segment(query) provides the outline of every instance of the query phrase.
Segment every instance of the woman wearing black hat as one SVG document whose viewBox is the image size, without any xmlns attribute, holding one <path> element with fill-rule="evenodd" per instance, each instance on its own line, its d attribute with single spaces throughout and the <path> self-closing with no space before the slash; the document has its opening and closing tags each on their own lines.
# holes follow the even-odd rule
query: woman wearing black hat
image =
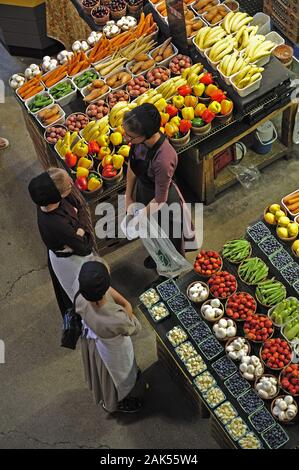
<svg viewBox="0 0 299 470">
<path fill-rule="evenodd" d="M 177 251 L 184 256 L 185 252 L 184 246 L 183 219 L 186 214 L 185 211 L 184 200 L 173 179 L 178 161 L 177 153 L 168 140 L 160 131 L 161 119 L 160 113 L 154 105 L 145 103 L 125 114 L 123 125 L 126 140 L 131 143 L 127 176 L 126 199 L 127 212 L 134 202 L 141 203 L 146 206 L 143 215 L 157 213 L 165 203 L 170 204 L 177 203 L 177 210 L 175 214 L 170 213 L 167 221 L 159 221 L 159 225 L 164 229 L 165 225 L 169 227 L 169 238 Z M 147 257 L 144 263 L 146 268 L 156 268 L 153 258 Z M 195 237 L 192 231 L 190 237 Z"/>
<path fill-rule="evenodd" d="M 84 263 L 81 269 L 78 280 L 78 286 L 79 290 L 75 302 L 76 312 L 81 315 L 85 333 L 81 342 L 81 347 L 86 380 L 97 404 L 101 403 L 105 411 L 112 412 L 118 411 L 125 412 L 134 412 L 139 410 L 141 406 L 140 400 L 132 395 L 137 391 L 136 383 L 139 373 L 134 354 L 133 346 L 130 336 L 137 334 L 141 329 L 141 325 L 133 313 L 130 303 L 120 294 L 110 286 L 110 276 L 105 264 L 95 261 Z"/>
<path fill-rule="evenodd" d="M 94 239 L 92 225 L 86 204 L 82 197 L 78 194 L 71 178 L 65 170 L 51 167 L 49 170 L 32 179 L 28 187 L 32 200 L 37 206 L 38 227 L 43 241 L 48 249 L 48 264 L 57 300 L 63 317 L 66 310 L 71 307 L 76 292 L 73 285 L 77 278 L 81 267 L 84 262 L 93 258 Z"/>
</svg>

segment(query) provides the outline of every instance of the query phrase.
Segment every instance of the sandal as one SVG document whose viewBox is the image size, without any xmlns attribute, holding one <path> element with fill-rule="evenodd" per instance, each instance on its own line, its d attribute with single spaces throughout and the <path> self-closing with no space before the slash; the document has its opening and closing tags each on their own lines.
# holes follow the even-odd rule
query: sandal
<svg viewBox="0 0 299 470">
<path fill-rule="evenodd" d="M 3 138 L 0 137 L 0 150 L 4 150 L 9 147 L 9 141 L 7 139 Z"/>
<path fill-rule="evenodd" d="M 118 403 L 117 410 L 118 412 L 133 413 L 137 412 L 142 408 L 142 404 L 140 400 L 138 398 L 130 397 L 131 398 L 126 398 L 122 400 L 122 401 Z"/>
</svg>

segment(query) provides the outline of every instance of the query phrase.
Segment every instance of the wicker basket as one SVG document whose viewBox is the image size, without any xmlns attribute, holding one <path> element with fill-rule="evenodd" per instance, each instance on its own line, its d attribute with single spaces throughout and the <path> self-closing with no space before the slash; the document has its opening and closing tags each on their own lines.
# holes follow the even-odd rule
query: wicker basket
<svg viewBox="0 0 299 470">
<path fill-rule="evenodd" d="M 232 264 L 239 265 L 244 261 L 251 257 L 252 253 L 252 246 L 250 242 L 249 243 L 250 246 L 249 251 L 249 255 L 248 253 L 247 257 L 240 261 L 231 261 L 228 257 L 224 258 Z M 237 240 L 236 238 L 235 240 Z"/>
<path fill-rule="evenodd" d="M 85 198 L 86 196 L 86 199 L 94 198 L 97 194 L 97 196 L 102 193 L 103 193 L 104 189 L 103 181 L 102 177 L 99 173 L 95 171 L 91 171 L 90 173 L 90 177 L 93 173 L 94 174 L 101 178 L 102 185 L 101 187 L 93 191 L 82 191 L 82 195 L 83 193 Z"/>
<path fill-rule="evenodd" d="M 228 346 L 235 340 L 241 336 L 236 336 L 231 338 L 230 337 L 227 341 L 226 339 L 225 350 L 226 354 L 228 354 L 226 350 L 227 346 Z M 248 347 L 248 351 L 247 355 L 250 355 L 251 350 L 251 346 L 248 340 L 245 338 L 241 337 L 244 339 L 245 339 L 245 343 L 246 343 Z M 237 362 L 241 361 L 237 359 L 236 362 Z M 232 358 L 231 360 L 233 360 Z"/>
<path fill-rule="evenodd" d="M 257 309 L 257 303 L 253 296 L 251 296 L 252 298 L 255 302 L 255 308 L 253 313 L 255 314 Z M 252 295 L 247 292 L 242 292 L 244 291 L 237 292 L 236 290 L 235 294 L 243 294 Z M 233 319 L 234 321 L 239 322 L 244 321 L 242 322 L 246 321 L 246 319 L 242 319 L 238 318 L 240 319 Z M 225 304 L 225 311 L 226 311 L 228 307 L 227 308 L 227 304 L 228 302 L 230 297 L 228 297 Z"/>
<path fill-rule="evenodd" d="M 218 272 L 222 271 L 223 265 L 223 260 L 221 256 L 219 254 L 219 257 L 221 261 L 221 265 L 217 271 L 211 273 L 213 274 L 209 275 L 206 275 L 199 272 L 194 269 L 194 270 L 196 273 L 198 275 L 207 279 L 210 278 L 210 277 Z"/>
<path fill-rule="evenodd" d="M 278 228 L 277 226 L 276 231 L 276 233 L 279 239 L 285 242 L 291 242 L 295 241 L 298 235 L 297 233 L 295 236 L 286 238 L 279 236 L 278 231 L 277 233 Z"/>
<path fill-rule="evenodd" d="M 274 398 L 271 404 L 271 412 L 274 418 L 281 423 L 286 424 L 284 425 L 291 424 L 295 424 L 296 421 L 298 416 L 298 405 L 296 401 L 294 399 L 292 404 L 296 407 L 297 412 L 295 417 L 293 419 L 289 420 L 280 420 L 279 417 L 274 415 L 273 413 L 273 409 L 275 405 L 276 400 L 280 398 L 285 398 L 286 395 L 281 395 L 274 397 Z M 288 395 L 290 395 L 289 393 Z"/>
<path fill-rule="evenodd" d="M 258 340 L 253 340 L 247 337 L 247 336 L 244 331 L 244 335 L 247 340 L 252 342 L 253 343 L 260 344 L 264 342 L 264 340 L 256 341 Z M 267 341 L 268 340 L 273 337 L 274 331 L 274 327 L 273 330 L 270 336 L 267 337 Z M 261 314 L 263 316 L 268 318 L 266 319 L 270 319 L 265 314 Z M 243 332 L 244 330 L 244 325 L 243 327 Z M 258 313 L 257 315 L 259 315 Z"/>
<path fill-rule="evenodd" d="M 201 314 L 203 318 L 207 321 L 212 323 L 216 323 L 218 321 L 223 317 L 225 312 L 224 311 L 224 307 L 222 303 L 221 304 L 219 308 L 223 309 L 222 310 L 222 314 L 218 317 L 214 319 L 211 319 L 211 320 L 205 317 L 205 316 L 202 312 L 202 307 L 204 307 L 206 305 L 210 305 L 210 303 L 212 299 L 207 299 L 203 304 L 201 308 Z"/>
<path fill-rule="evenodd" d="M 244 280 L 240 274 L 240 269 L 244 261 L 246 261 L 250 257 L 246 258 L 246 260 L 243 260 L 241 264 L 239 265 L 238 270 L 238 275 L 240 279 L 245 285 L 249 286 L 253 286 L 257 285 L 265 280 L 266 280 L 266 279 L 268 275 L 268 273 L 266 274 L 264 278 L 259 280 L 257 283 L 251 284 L 250 284 Z"/>
<path fill-rule="evenodd" d="M 283 368 L 279 375 L 279 383 L 281 388 L 285 393 L 294 397 L 299 397 L 299 393 L 294 395 L 293 395 L 288 391 L 284 389 L 281 383 L 282 377 L 283 379 L 284 371 L 288 366 L 287 366 Z"/>
<path fill-rule="evenodd" d="M 260 381 L 262 377 L 267 377 L 271 378 L 272 377 L 276 379 L 277 381 L 277 390 L 276 394 L 271 397 L 267 398 L 264 398 L 260 397 L 264 400 L 265 400 L 269 401 L 274 399 L 279 393 L 280 386 L 279 384 L 278 377 L 272 374 L 263 374 L 263 375 L 256 379 L 254 385 L 254 389 L 255 389 L 257 394 L 259 395 L 257 390 L 256 387 L 259 382 Z"/>
<path fill-rule="evenodd" d="M 111 178 L 107 178 L 102 175 L 102 162 L 100 162 L 100 163 L 97 170 L 104 182 L 106 186 L 113 186 L 118 183 L 123 179 L 123 167 L 119 170 L 118 171 L 117 175 Z"/>
<path fill-rule="evenodd" d="M 284 367 L 278 368 L 273 368 L 269 367 L 265 361 L 263 360 L 262 355 L 262 350 L 264 346 L 265 345 L 262 345 L 259 351 L 259 356 L 264 366 L 268 369 L 275 372 L 275 371 L 278 372 L 285 368 L 286 367 L 291 363 L 291 359 L 288 364 L 283 366 Z M 292 352 L 291 347 L 290 348 L 290 352 Z"/>
<path fill-rule="evenodd" d="M 217 340 L 223 343 L 227 343 L 227 342 L 236 338 L 236 336 L 228 338 L 226 337 L 222 339 L 217 337 L 215 332 L 213 330 L 213 333 Z M 228 317 L 223 319 L 227 320 L 231 320 L 233 321 L 233 325 L 237 331 L 237 326 L 235 322 L 235 321 Z M 215 321 L 213 326 L 223 318 L 223 314 L 221 317 L 217 317 L 219 318 Z"/>
<path fill-rule="evenodd" d="M 198 304 L 205 302 L 208 299 L 209 295 L 209 286 L 205 283 L 199 280 L 193 282 L 189 285 L 188 286 L 186 292 L 188 299 L 192 302 Z M 196 284 L 200 284 L 207 289 L 208 293 L 207 298 L 204 300 L 196 300 L 189 295 L 189 291 L 192 286 Z"/>
<path fill-rule="evenodd" d="M 264 213 L 263 214 L 265 223 L 267 223 L 269 225 L 276 226 L 277 224 L 276 219 L 274 223 L 267 222 L 265 218 L 266 213 L 270 212 L 269 210 L 270 206 L 268 206 L 264 209 Z M 286 215 L 287 215 L 287 211 L 284 206 L 280 205 L 280 210 L 284 212 L 285 214 Z"/>
<path fill-rule="evenodd" d="M 169 138 L 170 143 L 176 148 L 187 144 L 190 140 L 190 129 L 187 134 L 184 136 L 178 139 L 173 138 Z"/>
</svg>

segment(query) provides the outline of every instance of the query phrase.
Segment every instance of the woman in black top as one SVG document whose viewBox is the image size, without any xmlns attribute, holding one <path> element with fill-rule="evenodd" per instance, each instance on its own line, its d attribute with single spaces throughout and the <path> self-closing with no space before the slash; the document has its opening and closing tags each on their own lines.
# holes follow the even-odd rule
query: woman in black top
<svg viewBox="0 0 299 470">
<path fill-rule="evenodd" d="M 71 307 L 76 291 L 74 284 L 78 276 L 81 267 L 84 263 L 95 259 L 95 241 L 91 222 L 86 203 L 76 189 L 71 178 L 65 170 L 51 167 L 48 171 L 32 179 L 28 188 L 32 199 L 37 205 L 37 215 L 38 225 L 41 237 L 48 250 L 48 263 L 57 299 L 62 315 Z"/>
</svg>

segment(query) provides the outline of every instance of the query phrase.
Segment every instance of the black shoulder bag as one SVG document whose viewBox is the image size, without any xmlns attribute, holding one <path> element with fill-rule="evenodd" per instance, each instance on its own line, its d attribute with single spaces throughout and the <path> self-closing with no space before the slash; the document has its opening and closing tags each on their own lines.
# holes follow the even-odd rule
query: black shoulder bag
<svg viewBox="0 0 299 470">
<path fill-rule="evenodd" d="M 76 313 L 75 309 L 75 305 L 79 292 L 75 296 L 72 308 L 68 309 L 64 315 L 63 324 L 63 330 L 61 342 L 61 347 L 69 348 L 75 351 L 78 340 L 82 333 L 83 328 L 82 325 L 82 320 L 80 315 Z"/>
</svg>

